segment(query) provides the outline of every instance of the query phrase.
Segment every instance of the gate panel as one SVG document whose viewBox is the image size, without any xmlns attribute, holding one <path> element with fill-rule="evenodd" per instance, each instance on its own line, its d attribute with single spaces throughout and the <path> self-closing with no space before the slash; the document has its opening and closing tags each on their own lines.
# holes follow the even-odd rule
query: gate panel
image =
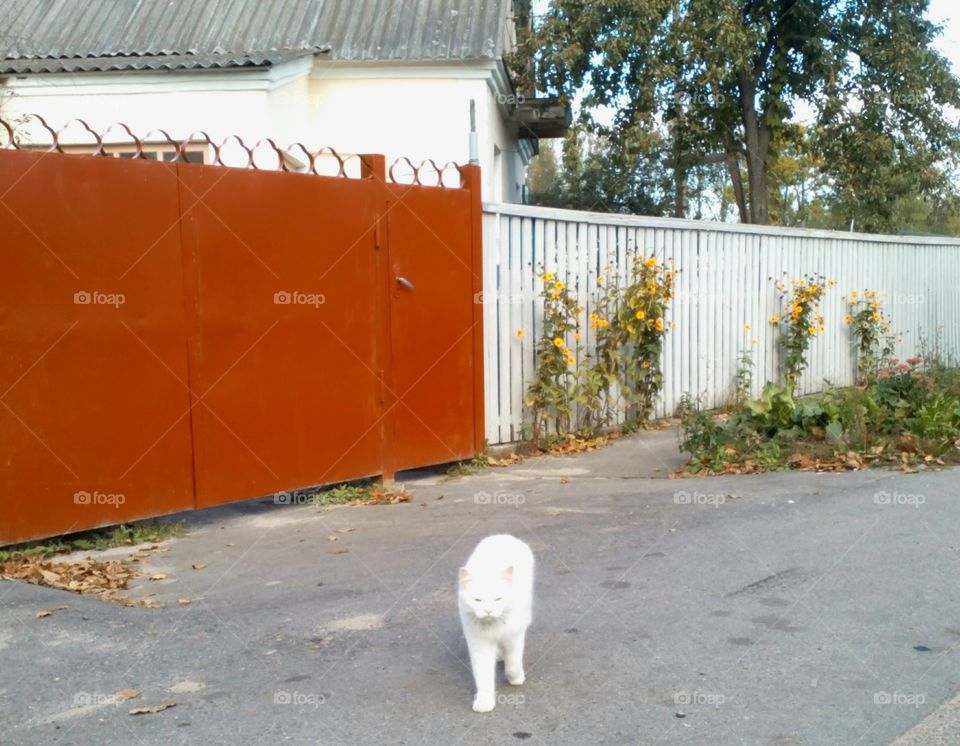
<svg viewBox="0 0 960 746">
<path fill-rule="evenodd" d="M 0 474 L 0 545 L 178 511 L 194 506 L 183 289 L 178 224 L 178 193 L 175 169 L 149 162 L 4 151 L 0 155 L 0 423 L 0 448 L 4 462 Z"/>
<path fill-rule="evenodd" d="M 477 295 L 482 285 L 479 257 L 475 252 L 472 224 L 473 194 L 471 189 L 392 185 L 388 214 L 390 257 L 392 378 L 390 400 L 391 435 L 389 449 L 393 467 L 398 470 L 470 458 L 483 448 L 474 426 L 478 411 L 482 423 L 482 387 L 476 384 L 482 373 L 482 357 L 475 352 L 483 330 Z"/>
<path fill-rule="evenodd" d="M 380 364 L 376 352 L 383 335 L 377 319 L 375 235 L 378 193 L 371 180 L 181 165 L 184 250 L 196 264 L 190 292 L 197 314 L 191 347 L 196 453 L 197 505 L 202 507 L 297 488 L 382 473 L 380 451 L 382 441 Z"/>
</svg>

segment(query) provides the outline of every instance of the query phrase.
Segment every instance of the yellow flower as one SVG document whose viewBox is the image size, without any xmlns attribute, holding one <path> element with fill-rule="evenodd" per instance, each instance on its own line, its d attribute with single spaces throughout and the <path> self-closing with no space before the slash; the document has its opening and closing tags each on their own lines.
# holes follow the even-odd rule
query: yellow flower
<svg viewBox="0 0 960 746">
<path fill-rule="evenodd" d="M 583 306 L 582 305 L 578 305 L 576 308 L 576 311 L 578 314 L 583 312 L 585 310 Z"/>
<path fill-rule="evenodd" d="M 758 344 L 758 340 L 755 338 L 754 337 L 751 341 L 751 344 L 754 345 Z"/>
<path fill-rule="evenodd" d="M 831 278 L 828 282 L 829 287 L 833 287 L 836 285 L 836 281 L 832 279 Z"/>
<path fill-rule="evenodd" d="M 557 281 L 554 285 L 554 290 L 559 291 L 564 289 L 566 284 L 561 281 Z"/>
<path fill-rule="evenodd" d="M 664 324 L 662 318 L 657 318 L 655 322 L 655 327 L 658 332 L 663 331 L 664 327 Z"/>
<path fill-rule="evenodd" d="M 600 328 L 604 328 L 609 325 L 608 324 L 609 322 L 605 319 L 601 319 L 600 318 L 599 323 Z"/>
<path fill-rule="evenodd" d="M 854 290 L 850 292 L 850 297 L 852 300 L 856 300 L 859 296 L 858 291 Z"/>
<path fill-rule="evenodd" d="M 855 307 L 856 305 L 856 301 L 852 300 L 848 302 L 850 307 Z"/>
<path fill-rule="evenodd" d="M 542 278 L 544 282 L 548 282 L 554 278 L 556 276 L 552 273 L 545 273 Z"/>
<path fill-rule="evenodd" d="M 573 366 L 576 362 L 575 358 L 572 356 L 568 356 L 566 360 L 567 364 Z"/>
<path fill-rule="evenodd" d="M 814 336 L 817 332 L 817 328 L 813 326 L 809 326 L 807 331 L 809 335 Z"/>
<path fill-rule="evenodd" d="M 852 318 L 851 314 L 846 314 L 844 318 L 845 322 L 845 323 L 849 324 L 852 322 Z"/>
<path fill-rule="evenodd" d="M 644 360 L 642 364 L 642 368 L 647 369 L 650 367 L 650 361 L 648 360 Z"/>
<path fill-rule="evenodd" d="M 554 346 L 558 348 L 558 349 L 563 347 L 564 346 L 564 342 L 562 338 L 558 337 L 553 340 L 553 342 Z"/>
<path fill-rule="evenodd" d="M 602 284 L 604 281 L 604 276 L 602 275 L 598 275 L 596 280 L 598 284 Z"/>
<path fill-rule="evenodd" d="M 872 317 L 874 321 L 880 321 L 881 317 L 880 314 L 875 312 L 876 313 L 873 313 Z"/>
<path fill-rule="evenodd" d="M 574 337 L 576 341 L 580 341 L 581 339 L 581 334 L 578 332 L 577 331 L 574 335 Z"/>
<path fill-rule="evenodd" d="M 774 315 L 770 317 L 769 322 L 771 324 L 776 324 L 780 322 L 781 317 L 777 315 Z"/>
<path fill-rule="evenodd" d="M 873 309 L 879 309 L 880 307 L 880 303 L 876 301 L 870 304 Z"/>
<path fill-rule="evenodd" d="M 645 312 L 642 310 L 637 310 L 635 314 L 635 318 L 638 320 L 643 320 L 645 317 Z"/>
<path fill-rule="evenodd" d="M 550 296 L 551 299 L 556 300 L 560 298 L 560 294 L 557 292 L 552 292 Z"/>
<path fill-rule="evenodd" d="M 744 325 L 743 327 L 743 331 L 747 332 L 751 331 L 751 326 L 749 325 Z"/>
<path fill-rule="evenodd" d="M 651 268 L 655 266 L 656 262 L 655 258 L 651 255 L 644 263 L 646 267 Z"/>
<path fill-rule="evenodd" d="M 522 338 L 525 334 L 525 330 L 523 329 L 519 329 L 515 334 L 515 335 L 518 339 Z"/>
<path fill-rule="evenodd" d="M 630 334 L 635 334 L 636 330 L 634 326 L 631 324 L 627 324 L 627 329 Z"/>
</svg>

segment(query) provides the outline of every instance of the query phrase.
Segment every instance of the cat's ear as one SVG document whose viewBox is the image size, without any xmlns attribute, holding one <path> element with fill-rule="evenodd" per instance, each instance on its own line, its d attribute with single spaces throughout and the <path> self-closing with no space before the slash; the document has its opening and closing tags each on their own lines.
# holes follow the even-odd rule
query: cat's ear
<svg viewBox="0 0 960 746">
<path fill-rule="evenodd" d="M 503 579 L 507 582 L 512 582 L 514 577 L 514 566 L 508 566 L 504 571 L 503 575 Z"/>
<path fill-rule="evenodd" d="M 461 585 L 465 584 L 470 578 L 470 572 L 464 567 L 459 568 L 459 580 Z"/>
</svg>

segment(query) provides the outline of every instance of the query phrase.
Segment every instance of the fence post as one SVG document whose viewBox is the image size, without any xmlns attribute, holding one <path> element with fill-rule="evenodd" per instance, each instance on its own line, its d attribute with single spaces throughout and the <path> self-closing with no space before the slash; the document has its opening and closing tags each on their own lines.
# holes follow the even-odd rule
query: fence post
<svg viewBox="0 0 960 746">
<path fill-rule="evenodd" d="M 483 297 L 483 259 L 482 226 L 483 214 L 481 192 L 481 169 L 479 165 L 471 163 L 460 167 L 461 187 L 470 190 L 471 215 L 470 213 L 471 266 L 473 281 L 472 295 L 473 309 L 473 328 L 474 414 L 474 453 L 481 453 L 485 448 L 484 338 L 483 313 L 484 304 L 478 301 Z"/>
<path fill-rule="evenodd" d="M 375 269 L 376 281 L 373 294 L 373 301 L 377 318 L 376 371 L 379 380 L 380 402 L 380 418 L 379 423 L 381 478 L 390 481 L 395 475 L 394 437 L 393 418 L 389 413 L 397 404 L 392 393 L 393 389 L 391 338 L 390 299 L 391 288 L 390 279 L 389 245 L 387 227 L 387 215 L 389 204 L 389 192 L 386 181 L 387 173 L 385 156 L 381 154 L 361 154 L 361 178 L 370 180 L 376 193 L 377 215 L 375 227 Z"/>
</svg>

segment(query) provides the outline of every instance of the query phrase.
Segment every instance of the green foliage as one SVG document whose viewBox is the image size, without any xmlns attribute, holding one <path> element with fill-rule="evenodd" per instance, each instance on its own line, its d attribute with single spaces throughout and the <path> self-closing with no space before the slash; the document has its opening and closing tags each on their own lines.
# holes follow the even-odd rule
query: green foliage
<svg viewBox="0 0 960 746">
<path fill-rule="evenodd" d="M 669 172 L 672 186 L 662 203 L 673 202 L 675 214 L 686 215 L 687 189 L 698 188 L 706 169 L 727 175 L 727 185 L 743 219 L 756 223 L 813 224 L 819 221 L 877 231 L 895 231 L 912 224 L 948 223 L 955 200 L 947 169 L 958 150 L 958 129 L 948 111 L 960 107 L 960 83 L 934 45 L 942 30 L 928 19 L 929 0 L 821 0 L 813 2 L 706 0 L 684 3 L 626 0 L 590 4 L 579 0 L 552 0 L 510 61 L 524 91 L 538 89 L 582 104 L 585 119 L 623 153 L 641 153 L 640 163 L 621 169 L 624 181 L 640 170 Z M 811 132 L 801 131 L 792 120 L 800 102 L 815 110 Z M 617 204 L 602 188 L 591 186 L 605 205 Z M 571 169 L 569 180 L 575 186 L 577 175 Z"/>
<path fill-rule="evenodd" d="M 812 338 L 825 330 L 824 320 L 819 311 L 820 304 L 826 292 L 827 287 L 835 284 L 821 276 L 808 275 L 802 278 L 789 281 L 784 279 L 774 283 L 781 296 L 784 313 L 772 317 L 769 322 L 776 327 L 779 333 L 780 365 L 784 381 L 789 384 L 796 385 L 802 372 L 806 367 L 807 352 Z"/>
<path fill-rule="evenodd" d="M 849 310 L 845 320 L 850 326 L 856 354 L 857 380 L 859 384 L 866 385 L 874 381 L 882 367 L 887 367 L 894 351 L 894 339 L 889 321 L 883 311 L 881 301 L 876 291 L 865 289 L 863 297 L 856 291 L 851 291 L 848 302 Z"/>
<path fill-rule="evenodd" d="M 159 542 L 171 537 L 178 537 L 185 533 L 185 523 L 181 521 L 142 521 L 68 535 L 51 539 L 42 540 L 10 546 L 0 550 L 0 562 L 23 558 L 43 559 L 50 556 L 78 551 L 101 550 L 119 546 Z"/>
<path fill-rule="evenodd" d="M 552 422 L 559 432 L 569 432 L 571 423 L 575 376 L 573 368 L 577 360 L 568 344 L 570 335 L 579 341 L 578 321 L 580 308 L 564 282 L 556 278 L 553 273 L 543 273 L 540 277 L 544 285 L 541 295 L 544 300 L 544 312 L 542 332 L 535 349 L 536 367 L 535 378 L 527 391 L 524 403 L 530 413 L 532 434 L 531 439 L 534 448 L 539 447 L 541 436 Z"/>
</svg>

